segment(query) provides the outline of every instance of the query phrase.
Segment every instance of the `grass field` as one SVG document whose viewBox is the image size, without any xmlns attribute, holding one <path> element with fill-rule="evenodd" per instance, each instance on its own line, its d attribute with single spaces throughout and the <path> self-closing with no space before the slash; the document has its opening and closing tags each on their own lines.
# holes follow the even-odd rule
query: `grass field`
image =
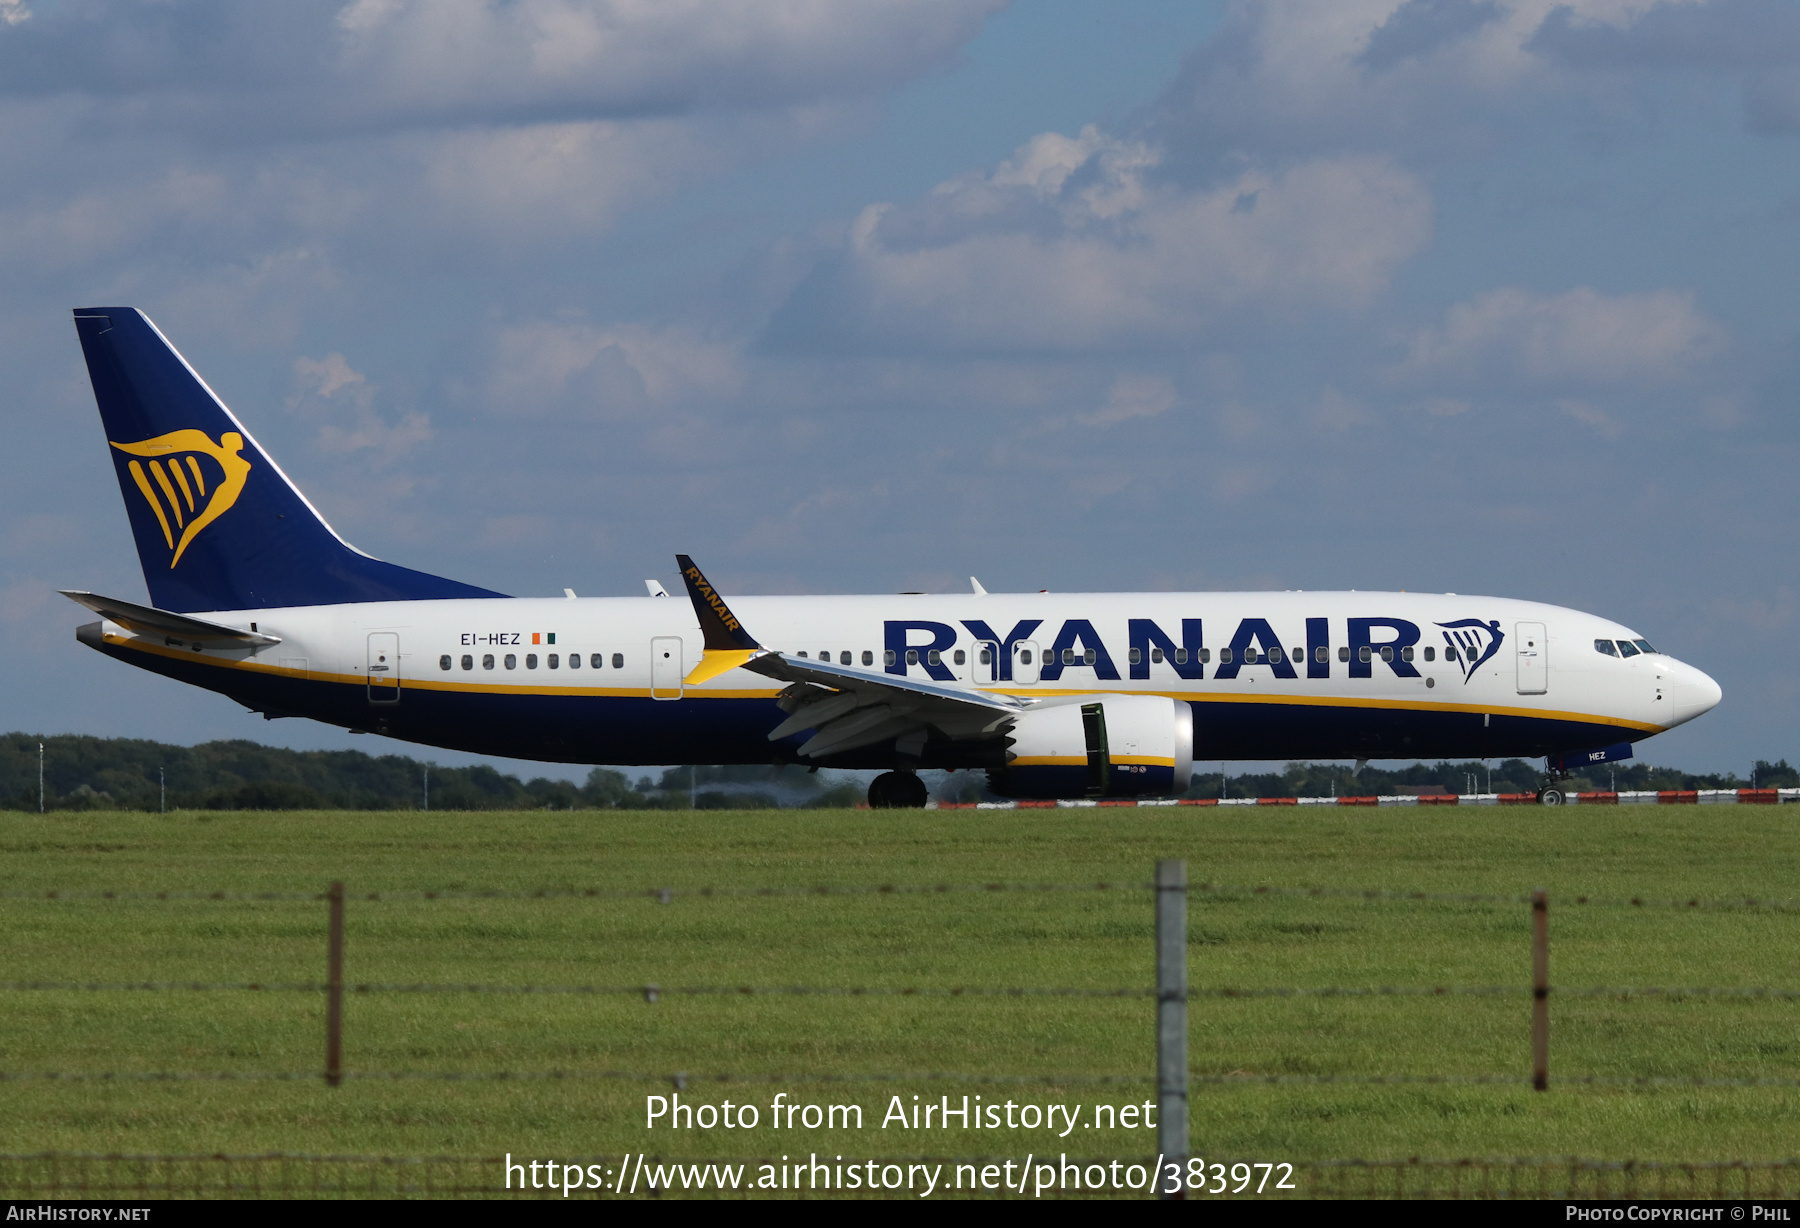
<svg viewBox="0 0 1800 1228">
<path fill-rule="evenodd" d="M 168 814 L 0 815 L 0 890 L 313 892 L 340 878 L 348 885 L 347 980 L 400 983 L 892 986 L 1147 987 L 1153 982 L 1151 897 L 1145 890 L 694 898 L 683 887 L 1147 882 L 1156 857 L 1186 857 L 1193 882 L 1520 895 L 1539 885 L 1551 892 L 1552 982 L 1561 986 L 1800 986 L 1800 910 L 1575 905 L 1574 897 L 1800 899 L 1800 812 L 1747 807 L 1150 810 Z M 796 1076 L 795 1081 L 742 1086 L 693 1081 L 685 1101 L 765 1105 L 758 1130 L 645 1130 L 645 1100 L 671 1084 L 625 1080 L 485 1082 L 17 1082 L 0 1102 L 0 1152 L 365 1153 L 575 1157 L 649 1151 L 673 1157 L 1154 1154 L 1153 1130 L 904 1130 L 879 1126 L 891 1095 L 1115 1106 L 1153 1098 L 1153 1003 L 1135 998 L 568 996 L 453 993 L 353 995 L 346 1005 L 345 1068 L 352 1072 L 611 1070 Z M 1550 1092 L 1517 1085 L 1195 1085 L 1191 1115 L 1195 1153 L 1248 1160 L 1554 1155 L 1676 1161 L 1785 1158 L 1800 1151 L 1800 1087 L 1579 1087 L 1556 1082 L 1580 1075 L 1800 1080 L 1800 1003 L 1777 999 L 1553 996 Z M 1493 997 L 1197 998 L 1191 1008 L 1190 1064 L 1197 1074 L 1528 1075 L 1529 910 L 1522 904 L 1319 898 L 1196 892 L 1190 904 L 1190 974 L 1194 987 L 1516 985 L 1521 991 Z M 316 981 L 324 976 L 325 905 L 312 901 L 4 898 L 3 981 Z M 323 1003 L 314 993 L 7 991 L 0 1071 L 316 1071 L 323 1061 Z M 676 887 L 675 899 L 356 900 L 361 891 Z M 864 1129 L 769 1130 L 767 1105 L 778 1091 L 797 1101 L 862 1105 Z M 802 1076 L 928 1072 L 1065 1077 L 1066 1083 L 802 1082 Z M 1073 1075 L 1140 1076 L 1137 1084 L 1098 1087 Z"/>
</svg>

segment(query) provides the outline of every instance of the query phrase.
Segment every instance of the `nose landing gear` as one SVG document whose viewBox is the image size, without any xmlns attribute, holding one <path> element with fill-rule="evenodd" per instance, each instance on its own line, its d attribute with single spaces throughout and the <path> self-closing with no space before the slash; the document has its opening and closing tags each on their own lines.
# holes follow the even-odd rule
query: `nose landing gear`
<svg viewBox="0 0 1800 1228">
<path fill-rule="evenodd" d="M 928 801 L 928 792 L 925 785 L 913 771 L 890 771 L 878 776 L 871 782 L 868 792 L 868 803 L 871 809 L 923 809 Z"/>
<path fill-rule="evenodd" d="M 1537 798 L 1540 805 L 1549 806 L 1563 806 L 1567 799 L 1567 790 L 1563 783 L 1571 775 L 1567 771 L 1549 768 L 1547 763 L 1546 771 L 1540 782 Z"/>
</svg>

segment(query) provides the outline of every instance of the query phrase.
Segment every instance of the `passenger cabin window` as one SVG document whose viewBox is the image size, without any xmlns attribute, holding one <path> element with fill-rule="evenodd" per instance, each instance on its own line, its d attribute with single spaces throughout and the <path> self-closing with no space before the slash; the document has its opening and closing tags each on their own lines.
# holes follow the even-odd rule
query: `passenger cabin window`
<svg viewBox="0 0 1800 1228">
<path fill-rule="evenodd" d="M 1201 664 L 1209 663 L 1211 659 L 1211 649 L 1202 648 L 1198 650 L 1198 659 Z M 1186 648 L 1177 650 L 1176 663 L 1181 663 L 1185 662 L 1185 656 Z"/>
<path fill-rule="evenodd" d="M 910 666 L 918 664 L 919 658 L 917 649 L 908 649 L 906 652 L 906 664 Z"/>
<path fill-rule="evenodd" d="M 808 654 L 805 650 L 799 650 L 796 655 L 799 659 L 808 659 Z"/>
<path fill-rule="evenodd" d="M 1459 654 L 1454 646 L 1447 646 L 1445 650 L 1445 661 L 1455 661 L 1459 659 Z"/>
<path fill-rule="evenodd" d="M 1618 640 L 1617 644 L 1619 656 L 1625 658 L 1633 657 L 1640 654 L 1638 649 L 1631 641 L 1623 640 Z"/>
<path fill-rule="evenodd" d="M 1269 662 L 1273 664 L 1281 664 L 1284 659 L 1283 649 L 1278 645 L 1268 650 L 1267 657 Z"/>
<path fill-rule="evenodd" d="M 1151 652 L 1151 659 L 1152 663 L 1163 663 L 1164 659 L 1163 649 L 1159 647 L 1152 647 Z M 1134 650 L 1133 663 L 1137 663 L 1136 649 Z"/>
<path fill-rule="evenodd" d="M 1221 664 L 1230 664 L 1233 658 L 1233 650 L 1229 647 L 1224 647 L 1219 650 L 1219 660 Z"/>
<path fill-rule="evenodd" d="M 1139 648 L 1134 647 L 1129 650 L 1128 657 L 1129 664 L 1136 665 L 1141 664 L 1142 660 L 1142 654 Z"/>
<path fill-rule="evenodd" d="M 1021 663 L 1026 664 L 1030 664 L 1033 658 L 1031 650 L 1025 649 L 1019 651 L 1019 658 Z"/>
<path fill-rule="evenodd" d="M 927 663 L 932 666 L 937 666 L 941 664 L 941 656 L 939 650 L 933 649 L 928 651 L 927 658 Z"/>
<path fill-rule="evenodd" d="M 852 665 L 852 655 L 850 651 L 845 650 L 840 652 L 839 657 L 839 664 L 847 666 Z"/>
<path fill-rule="evenodd" d="M 599 653 L 594 653 L 590 655 L 589 662 L 590 667 L 594 669 L 601 669 L 604 664 L 604 655 Z"/>
<path fill-rule="evenodd" d="M 966 655 L 965 651 L 961 649 L 957 649 L 954 653 L 953 659 L 953 663 L 960 666 L 966 664 Z"/>
<path fill-rule="evenodd" d="M 578 670 L 581 666 L 581 658 L 579 654 L 570 654 L 568 661 L 569 668 Z"/>
<path fill-rule="evenodd" d="M 474 661 L 472 655 L 464 654 L 461 659 L 461 668 L 466 671 L 473 669 Z"/>
<path fill-rule="evenodd" d="M 1189 650 L 1185 647 L 1174 649 L 1174 663 L 1183 665 L 1187 664 L 1189 656 Z M 1205 650 L 1201 650 L 1202 654 L 1202 660 L 1205 660 Z M 1161 650 L 1155 650 L 1160 654 Z"/>
<path fill-rule="evenodd" d="M 548 668 L 553 670 L 559 668 L 559 654 L 548 654 L 546 662 Z"/>
<path fill-rule="evenodd" d="M 1329 663 L 1329 649 L 1325 646 L 1319 646 L 1314 651 L 1314 659 L 1319 663 Z M 1431 652 L 1428 648 L 1427 653 Z"/>
<path fill-rule="evenodd" d="M 491 670 L 495 668 L 495 657 L 491 654 L 484 654 L 482 661 L 483 670 Z"/>
<path fill-rule="evenodd" d="M 978 655 L 978 660 L 980 664 L 985 666 L 993 664 L 992 651 L 987 648 L 983 648 Z"/>
<path fill-rule="evenodd" d="M 1366 664 L 1371 662 L 1372 658 L 1371 648 L 1365 644 L 1358 649 L 1358 659 L 1360 663 Z"/>
<path fill-rule="evenodd" d="M 1381 647 L 1380 654 L 1383 661 L 1391 663 L 1394 658 L 1394 651 L 1392 645 L 1385 645 Z"/>
<path fill-rule="evenodd" d="M 864 666 L 872 666 L 874 659 L 872 650 L 863 650 L 861 657 L 861 661 Z"/>
<path fill-rule="evenodd" d="M 1613 641 L 1609 639 L 1595 639 L 1594 644 L 1595 649 L 1601 654 L 1616 657 L 1620 655 Z"/>
<path fill-rule="evenodd" d="M 445 671 L 452 669 L 452 657 L 447 654 L 440 657 L 440 668 Z"/>
<path fill-rule="evenodd" d="M 625 666 L 625 658 L 623 653 L 614 653 L 612 656 L 612 667 L 615 669 L 623 669 Z"/>
<path fill-rule="evenodd" d="M 1083 654 L 1083 663 L 1088 666 L 1092 666 L 1096 664 L 1097 660 L 1097 651 L 1093 649 L 1086 649 Z"/>
<path fill-rule="evenodd" d="M 1402 661 L 1409 662 L 1414 661 L 1414 648 L 1410 646 L 1402 647 L 1401 654 Z M 1384 650 L 1384 658 L 1387 656 Z"/>
<path fill-rule="evenodd" d="M 538 666 L 538 658 L 537 654 L 527 654 L 525 659 L 526 663 L 526 668 L 535 670 Z"/>
<path fill-rule="evenodd" d="M 1347 663 L 1350 659 L 1350 651 L 1347 646 L 1339 647 L 1338 654 L 1339 663 Z"/>
<path fill-rule="evenodd" d="M 1429 663 L 1435 661 L 1435 648 L 1431 646 L 1426 646 L 1423 651 L 1424 660 Z"/>
<path fill-rule="evenodd" d="M 1631 642 L 1644 654 L 1655 654 L 1656 650 L 1652 646 L 1649 641 L 1642 639 L 1638 639 Z"/>
<path fill-rule="evenodd" d="M 897 657 L 894 650 L 889 649 L 884 651 L 884 665 L 890 666 L 896 663 Z"/>
<path fill-rule="evenodd" d="M 517 659 L 515 654 L 506 654 L 503 663 L 506 670 L 514 670 L 517 666 Z"/>
</svg>

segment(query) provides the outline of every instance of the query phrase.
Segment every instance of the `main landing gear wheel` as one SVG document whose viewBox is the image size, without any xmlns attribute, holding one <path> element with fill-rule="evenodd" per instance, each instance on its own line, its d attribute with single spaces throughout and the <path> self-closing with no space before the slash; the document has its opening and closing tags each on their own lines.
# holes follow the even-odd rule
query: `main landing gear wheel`
<svg viewBox="0 0 1800 1228">
<path fill-rule="evenodd" d="M 1541 805 L 1548 806 L 1562 806 L 1565 802 L 1565 793 L 1560 787 L 1550 786 L 1541 789 L 1538 795 L 1538 800 Z"/>
<path fill-rule="evenodd" d="M 883 773 L 871 782 L 868 792 L 868 802 L 871 809 L 924 808 L 929 797 L 925 784 L 913 772 L 895 772 Z"/>
</svg>

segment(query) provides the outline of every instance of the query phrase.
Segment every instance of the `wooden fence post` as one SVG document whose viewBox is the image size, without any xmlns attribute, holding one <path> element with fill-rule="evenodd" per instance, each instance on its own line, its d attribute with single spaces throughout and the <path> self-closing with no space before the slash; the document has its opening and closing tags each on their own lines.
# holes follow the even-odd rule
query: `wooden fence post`
<svg viewBox="0 0 1800 1228">
<path fill-rule="evenodd" d="M 1185 1199 L 1186 1160 L 1189 1146 L 1188 1123 L 1187 1017 L 1188 992 L 1187 959 L 1187 878 L 1185 860 L 1160 860 L 1156 863 L 1155 886 L 1156 899 L 1155 926 L 1157 989 L 1158 1137 L 1164 1168 L 1154 1175 L 1158 1199 Z M 1171 1163 L 1176 1167 L 1177 1189 L 1167 1192 L 1164 1174 Z"/>
<path fill-rule="evenodd" d="M 1548 996 L 1549 992 L 1548 959 L 1547 894 L 1542 888 L 1532 893 L 1533 937 L 1533 1004 L 1532 1025 L 1533 1087 L 1540 1092 L 1548 1089 L 1548 1051 L 1549 1043 Z"/>
<path fill-rule="evenodd" d="M 326 1061 L 325 1080 L 328 1087 L 339 1087 L 342 1078 L 341 1063 L 344 924 L 344 884 L 340 881 L 331 884 L 328 895 L 329 906 L 326 1023 Z"/>
</svg>

